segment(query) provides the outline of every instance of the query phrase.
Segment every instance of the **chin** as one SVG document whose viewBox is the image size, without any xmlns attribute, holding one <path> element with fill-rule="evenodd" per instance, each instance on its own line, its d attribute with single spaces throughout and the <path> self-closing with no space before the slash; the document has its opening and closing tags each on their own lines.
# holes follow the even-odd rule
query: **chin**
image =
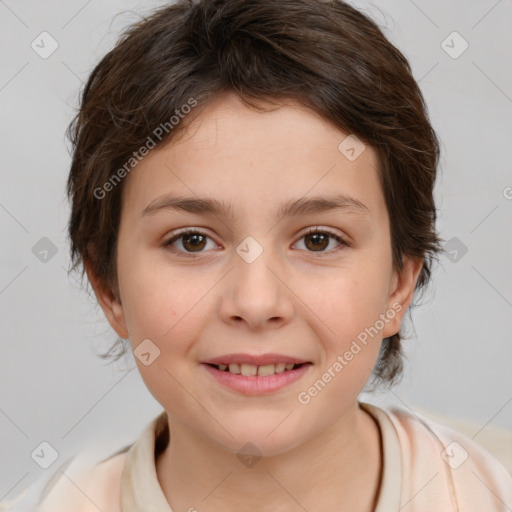
<svg viewBox="0 0 512 512">
<path fill-rule="evenodd" d="M 212 439 L 224 447 L 223 448 L 235 454 L 240 457 L 246 456 L 267 457 L 277 456 L 292 450 L 304 442 L 304 435 L 292 424 L 285 425 L 287 420 L 280 424 L 283 420 L 282 416 L 279 421 L 251 423 L 246 420 L 236 425 L 231 424 L 231 427 L 227 429 L 233 438 L 223 431 L 222 439 Z"/>
</svg>

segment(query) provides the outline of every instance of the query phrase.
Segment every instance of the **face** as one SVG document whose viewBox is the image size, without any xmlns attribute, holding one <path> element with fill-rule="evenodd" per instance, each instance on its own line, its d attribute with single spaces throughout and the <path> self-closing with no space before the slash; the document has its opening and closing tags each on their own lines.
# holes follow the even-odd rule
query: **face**
<svg viewBox="0 0 512 512">
<path fill-rule="evenodd" d="M 350 151 L 350 138 L 338 148 L 347 135 L 302 106 L 291 103 L 269 112 L 255 112 L 230 93 L 209 105 L 177 139 L 149 153 L 126 179 L 124 186 L 117 258 L 119 299 L 95 283 L 96 292 L 111 324 L 121 337 L 130 339 L 138 368 L 147 386 L 175 424 L 233 452 L 249 441 L 266 455 L 282 453 L 326 431 L 357 407 L 357 396 L 369 378 L 378 355 L 382 338 L 396 333 L 410 301 L 420 266 L 407 261 L 401 275 L 393 271 L 388 213 L 378 177 L 376 152 L 368 146 L 356 157 L 362 146 Z M 285 363 L 301 365 L 291 370 L 283 369 Z"/>
</svg>

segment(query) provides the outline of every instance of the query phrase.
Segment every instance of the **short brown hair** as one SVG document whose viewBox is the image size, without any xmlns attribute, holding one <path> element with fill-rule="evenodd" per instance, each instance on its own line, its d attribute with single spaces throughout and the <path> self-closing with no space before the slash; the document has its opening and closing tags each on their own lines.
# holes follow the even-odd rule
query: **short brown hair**
<svg viewBox="0 0 512 512">
<path fill-rule="evenodd" d="M 341 0 L 180 0 L 153 12 L 124 31 L 116 45 L 94 68 L 81 94 L 79 111 L 68 128 L 73 151 L 67 189 L 72 205 L 69 227 L 72 270 L 87 261 L 100 280 L 117 290 L 116 249 L 123 185 L 122 179 L 112 183 L 116 170 L 125 169 L 123 176 L 128 172 L 126 164 L 162 123 L 167 123 L 192 97 L 199 106 L 194 113 L 227 91 L 235 91 L 249 106 L 258 109 L 258 100 L 294 100 L 313 110 L 345 132 L 353 134 L 376 150 L 379 158 L 379 175 L 389 213 L 393 263 L 395 270 L 403 269 L 403 257 L 419 257 L 424 261 L 415 290 L 425 287 L 430 278 L 432 262 L 441 250 L 435 227 L 436 213 L 433 192 L 439 155 L 439 143 L 429 121 L 423 97 L 405 57 L 390 43 L 372 20 Z M 400 375 L 402 368 L 401 335 L 397 333 L 385 339 L 373 375 L 378 380 L 391 383 Z M 187 124 L 183 120 L 158 140 L 158 145 L 166 143 Z"/>
</svg>

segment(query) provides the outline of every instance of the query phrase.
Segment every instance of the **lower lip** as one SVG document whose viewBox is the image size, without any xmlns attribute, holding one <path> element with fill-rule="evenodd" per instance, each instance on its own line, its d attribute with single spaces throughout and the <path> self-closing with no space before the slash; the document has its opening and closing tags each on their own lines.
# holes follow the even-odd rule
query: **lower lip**
<svg viewBox="0 0 512 512">
<path fill-rule="evenodd" d="M 221 371 L 207 364 L 200 364 L 219 382 L 225 386 L 233 390 L 246 395 L 260 395 L 273 393 L 297 381 L 302 378 L 312 365 L 311 363 L 302 364 L 299 368 L 268 376 L 245 376 L 237 374 L 233 374 L 227 371 Z"/>
</svg>

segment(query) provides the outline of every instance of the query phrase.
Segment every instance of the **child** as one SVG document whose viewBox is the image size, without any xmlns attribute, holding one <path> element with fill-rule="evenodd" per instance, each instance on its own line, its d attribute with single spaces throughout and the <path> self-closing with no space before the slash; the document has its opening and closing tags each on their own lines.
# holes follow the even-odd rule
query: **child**
<svg viewBox="0 0 512 512">
<path fill-rule="evenodd" d="M 74 265 L 83 265 L 109 323 L 123 341 L 128 339 L 144 382 L 164 410 L 133 444 L 93 466 L 60 476 L 46 491 L 36 511 L 162 512 L 167 511 L 379 511 L 504 511 L 512 508 L 512 478 L 492 456 L 462 435 L 401 410 L 386 410 L 357 401 L 368 381 L 391 385 L 401 374 L 400 326 L 415 293 L 428 283 L 432 263 L 440 250 L 433 193 L 440 148 L 406 59 L 371 20 L 344 2 L 315 0 L 183 0 L 160 9 L 132 27 L 96 67 L 85 86 L 78 115 L 69 130 L 74 149 L 68 187 L 72 208 L 69 230 Z"/>
</svg>

